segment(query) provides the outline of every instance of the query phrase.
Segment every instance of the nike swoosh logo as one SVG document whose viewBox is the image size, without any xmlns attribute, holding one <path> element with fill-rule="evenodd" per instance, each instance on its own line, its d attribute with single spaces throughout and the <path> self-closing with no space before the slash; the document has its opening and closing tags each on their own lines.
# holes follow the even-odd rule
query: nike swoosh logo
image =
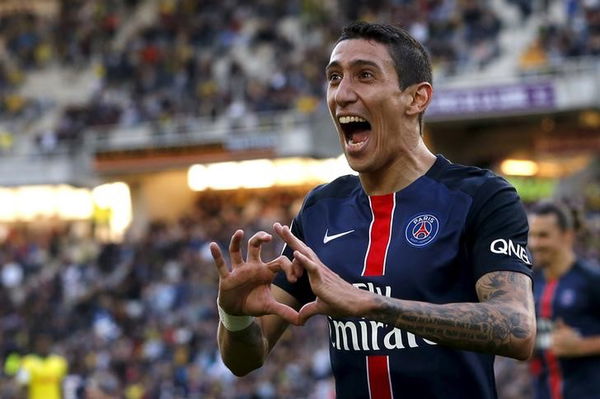
<svg viewBox="0 0 600 399">
<path fill-rule="evenodd" d="M 323 243 L 326 244 L 331 241 L 346 235 L 351 233 L 355 231 L 356 230 L 352 230 L 336 234 L 329 236 L 328 233 L 328 228 L 323 239 Z"/>
</svg>

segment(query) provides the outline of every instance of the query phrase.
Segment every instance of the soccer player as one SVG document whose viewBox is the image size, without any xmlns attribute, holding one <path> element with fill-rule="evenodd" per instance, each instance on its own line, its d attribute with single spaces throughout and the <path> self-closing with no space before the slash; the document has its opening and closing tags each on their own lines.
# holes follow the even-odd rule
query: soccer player
<svg viewBox="0 0 600 399">
<path fill-rule="evenodd" d="M 50 335 L 43 333 L 37 333 L 34 338 L 35 352 L 27 355 L 23 358 L 19 371 L 16 376 L 17 381 L 23 386 L 27 386 L 27 398 L 32 399 L 62 399 L 62 382 L 67 372 L 67 362 L 64 357 L 50 352 L 51 345 L 52 341 Z"/>
<path fill-rule="evenodd" d="M 531 369 L 534 375 L 535 399 L 587 399 L 600 398 L 600 272 L 576 258 L 573 248 L 575 233 L 572 215 L 568 210 L 557 204 L 549 202 L 543 202 L 536 205 L 531 211 L 529 217 L 530 230 L 529 239 L 534 265 L 534 293 L 538 328 L 536 352 L 531 364 Z"/>
<path fill-rule="evenodd" d="M 330 354 L 338 398 L 382 399 L 405 398 L 483 399 L 496 397 L 493 370 L 494 353 L 526 360 L 534 349 L 535 321 L 529 262 L 526 246 L 528 228 L 526 216 L 515 190 L 505 181 L 486 170 L 453 164 L 440 155 L 432 155 L 422 140 L 422 116 L 432 98 L 431 65 L 424 48 L 404 31 L 388 25 L 356 23 L 345 28 L 333 50 L 326 69 L 327 103 L 346 159 L 359 176 L 346 176 L 310 191 L 291 227 L 274 224 L 274 230 L 286 243 L 282 256 L 268 262 L 261 261 L 260 248 L 273 237 L 262 231 L 249 238 L 246 260 L 241 253 L 243 230 L 234 232 L 229 247 L 231 270 L 216 243 L 210 246 L 219 274 L 219 347 L 225 364 L 238 376 L 260 367 L 289 323 L 300 325 L 317 313 L 328 316 L 330 333 Z"/>
</svg>

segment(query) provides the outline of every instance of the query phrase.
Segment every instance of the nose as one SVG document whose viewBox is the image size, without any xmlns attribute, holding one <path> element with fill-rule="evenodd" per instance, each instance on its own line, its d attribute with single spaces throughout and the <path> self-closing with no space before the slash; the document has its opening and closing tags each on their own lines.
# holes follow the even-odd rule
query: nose
<svg viewBox="0 0 600 399">
<path fill-rule="evenodd" d="M 336 103 L 342 108 L 356 101 L 358 97 L 351 79 L 345 77 L 341 79 L 335 90 L 334 98 Z"/>
</svg>

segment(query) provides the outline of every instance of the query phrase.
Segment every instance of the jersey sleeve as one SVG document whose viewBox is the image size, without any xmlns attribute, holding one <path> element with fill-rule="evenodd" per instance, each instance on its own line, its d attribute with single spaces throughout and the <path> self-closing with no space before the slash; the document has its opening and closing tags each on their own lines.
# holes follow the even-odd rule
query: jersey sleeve
<svg viewBox="0 0 600 399">
<path fill-rule="evenodd" d="M 595 316 L 600 320 L 600 270 L 580 260 L 577 263 L 581 264 L 587 275 L 588 289 L 588 293 L 590 300 L 590 308 Z"/>
<path fill-rule="evenodd" d="M 528 225 L 526 213 L 515 190 L 510 184 L 500 177 L 493 177 L 480 187 L 474 199 L 468 221 L 468 251 L 472 260 L 474 277 L 478 279 L 487 273 L 495 271 L 513 271 L 523 273 L 531 277 L 531 258 L 527 248 Z"/>
<path fill-rule="evenodd" d="M 60 378 L 64 378 L 67 374 L 68 370 L 68 364 L 67 359 L 62 356 L 58 356 L 57 354 L 56 359 L 56 364 L 57 374 Z"/>
<path fill-rule="evenodd" d="M 282 271 L 276 275 L 273 284 L 283 289 L 295 298 L 302 304 L 310 302 L 314 300 L 315 296 L 310 286 L 307 273 L 305 271 L 296 283 L 290 283 L 287 279 L 285 273 Z M 301 213 L 293 219 L 291 226 L 291 230 L 294 235 L 301 240 L 304 241 L 304 237 L 301 222 Z M 293 251 L 289 246 L 285 245 L 283 249 L 282 254 L 292 260 L 293 260 Z"/>
</svg>

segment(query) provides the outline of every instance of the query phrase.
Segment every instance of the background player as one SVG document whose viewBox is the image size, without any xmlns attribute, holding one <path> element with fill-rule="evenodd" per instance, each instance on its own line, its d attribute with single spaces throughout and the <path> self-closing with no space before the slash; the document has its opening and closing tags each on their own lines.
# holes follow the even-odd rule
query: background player
<svg viewBox="0 0 600 399">
<path fill-rule="evenodd" d="M 52 337 L 45 333 L 37 333 L 33 339 L 34 345 L 34 352 L 23 357 L 21 365 L 16 377 L 19 384 L 27 387 L 27 398 L 32 399 L 58 399 L 62 398 L 62 382 L 67 372 L 67 362 L 65 358 L 57 354 L 51 353 Z"/>
<path fill-rule="evenodd" d="M 569 211 L 555 203 L 545 202 L 536 205 L 531 211 L 529 217 L 530 229 L 529 240 L 535 266 L 534 279 L 534 292 L 538 321 L 537 350 L 531 366 L 534 375 L 535 399 L 588 399 L 600 397 L 600 272 L 592 268 L 576 258 L 573 248 L 575 236 L 574 222 Z"/>
<path fill-rule="evenodd" d="M 328 81 L 327 101 L 346 159 L 360 177 L 346 176 L 309 193 L 292 229 L 275 223 L 274 229 L 288 245 L 283 256 L 265 264 L 260 257 L 261 245 L 271 240 L 271 235 L 261 231 L 249 239 L 247 260 L 243 259 L 240 248 L 243 232 L 238 230 L 231 239 L 229 251 L 233 268 L 230 272 L 216 243 L 210 245 L 220 277 L 218 302 L 220 315 L 219 342 L 223 360 L 239 376 L 261 366 L 289 322 L 301 324 L 315 314 L 329 315 L 331 339 L 330 352 L 339 398 L 390 398 L 397 396 L 437 398 L 494 398 L 493 353 L 527 359 L 533 347 L 534 314 L 526 246 L 527 226 L 525 214 L 512 187 L 487 171 L 454 165 L 429 151 L 422 140 L 422 115 L 432 98 L 431 67 L 423 47 L 404 32 L 390 26 L 360 23 L 347 27 L 333 50 L 326 72 Z M 272 288 L 275 273 L 284 269 L 287 279 L 280 274 Z M 255 322 L 251 316 L 263 316 Z"/>
</svg>

